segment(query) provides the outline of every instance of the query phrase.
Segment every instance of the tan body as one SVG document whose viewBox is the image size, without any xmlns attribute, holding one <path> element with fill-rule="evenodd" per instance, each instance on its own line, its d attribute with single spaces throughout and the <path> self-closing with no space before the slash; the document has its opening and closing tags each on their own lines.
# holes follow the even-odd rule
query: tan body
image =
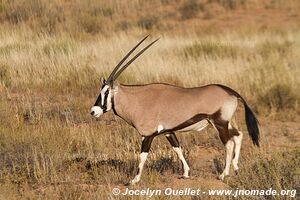
<svg viewBox="0 0 300 200">
<path fill-rule="evenodd" d="M 237 97 L 231 95 L 222 88 L 216 85 L 209 85 L 201 87 L 191 88 L 185 88 L 164 84 L 148 84 L 150 85 L 135 86 L 118 85 L 114 95 L 115 109 L 116 113 L 127 122 L 135 127 L 141 135 L 146 136 L 152 135 L 158 130 L 159 125 L 164 129 L 172 129 L 199 114 L 203 114 L 212 115 L 222 109 L 228 101 L 229 105 L 232 101 L 232 115 L 235 110 L 237 105 L 235 102 L 237 101 Z"/>
</svg>

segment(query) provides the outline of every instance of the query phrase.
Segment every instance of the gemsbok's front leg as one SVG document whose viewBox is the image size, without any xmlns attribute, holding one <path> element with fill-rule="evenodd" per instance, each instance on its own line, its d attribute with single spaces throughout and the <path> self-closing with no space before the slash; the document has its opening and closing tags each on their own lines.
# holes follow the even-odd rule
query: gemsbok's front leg
<svg viewBox="0 0 300 200">
<path fill-rule="evenodd" d="M 166 137 L 171 145 L 172 145 L 173 150 L 176 152 L 183 165 L 184 170 L 183 177 L 184 178 L 189 178 L 189 171 L 190 169 L 183 155 L 182 149 L 179 144 L 179 142 L 174 132 L 171 133 L 167 134 L 166 133 Z"/>
<path fill-rule="evenodd" d="M 149 151 L 151 147 L 151 142 L 152 144 L 153 138 L 156 136 L 152 135 L 151 136 L 147 136 L 142 138 L 141 152 L 140 155 L 140 162 L 138 167 L 138 171 L 137 174 L 134 179 L 130 181 L 127 185 L 132 185 L 140 181 L 141 176 L 143 168 L 144 165 L 148 155 Z"/>
</svg>

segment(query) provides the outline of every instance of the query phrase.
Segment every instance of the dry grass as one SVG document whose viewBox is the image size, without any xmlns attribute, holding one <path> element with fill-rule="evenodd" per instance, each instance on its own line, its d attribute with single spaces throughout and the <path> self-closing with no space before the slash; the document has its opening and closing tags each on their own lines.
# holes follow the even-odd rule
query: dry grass
<svg viewBox="0 0 300 200">
<path fill-rule="evenodd" d="M 268 21 L 269 12 L 273 12 L 273 17 L 277 19 L 276 13 L 289 9 L 291 13 L 296 13 L 299 3 L 290 0 L 283 4 L 278 1 L 264 1 L 263 5 L 255 1 L 170 1 L 166 0 L 144 1 L 109 1 L 105 4 L 101 1 L 49 1 L 45 0 L 27 1 L 10 1 L 2 0 L 0 4 L 0 163 L 0 199 L 111 199 L 118 198 L 111 195 L 111 189 L 117 186 L 124 189 L 123 184 L 132 178 L 136 172 L 141 138 L 134 130 L 118 118 L 109 113 L 99 120 L 92 119 L 89 114 L 89 110 L 99 92 L 99 77 L 108 75 L 112 68 L 120 59 L 137 41 L 151 30 L 154 38 L 161 36 L 161 40 L 139 59 L 119 78 L 119 82 L 129 84 L 164 82 L 189 87 L 213 83 L 220 83 L 232 87 L 245 97 L 258 114 L 262 129 L 262 149 L 254 149 L 248 136 L 245 136 L 239 175 L 230 177 L 223 183 L 215 179 L 223 165 L 223 146 L 212 128 L 204 131 L 200 134 L 195 132 L 178 135 L 192 170 L 192 180 L 178 180 L 177 175 L 183 172 L 180 162 L 163 136 L 154 140 L 153 148 L 141 181 L 135 188 L 161 188 L 172 187 L 177 188 L 194 187 L 203 189 L 222 188 L 252 188 L 297 189 L 299 193 L 299 125 L 299 110 L 300 70 L 299 65 L 300 39 L 300 30 L 294 26 L 297 22 L 297 16 L 287 16 L 287 23 L 275 25 Z M 228 17 L 239 16 L 240 9 L 246 12 L 241 22 L 236 20 L 225 30 L 219 31 L 227 22 Z M 246 18 L 255 14 L 256 9 L 262 9 L 266 16 L 257 21 Z M 258 26 L 250 32 L 247 27 L 235 28 L 248 21 Z M 241 111 L 236 118 L 241 130 L 246 132 Z M 188 16 L 183 17 L 188 11 L 194 3 L 197 8 Z M 158 13 L 149 15 L 149 10 L 155 7 Z M 210 12 L 210 20 L 203 16 Z"/>
</svg>

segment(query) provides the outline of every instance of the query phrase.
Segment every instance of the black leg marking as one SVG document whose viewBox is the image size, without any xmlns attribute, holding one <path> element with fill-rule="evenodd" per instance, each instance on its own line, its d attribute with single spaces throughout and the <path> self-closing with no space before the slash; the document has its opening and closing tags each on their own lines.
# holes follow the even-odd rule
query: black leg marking
<svg viewBox="0 0 300 200">
<path fill-rule="evenodd" d="M 169 142 L 172 146 L 173 147 L 179 147 L 179 145 L 180 147 L 179 142 L 174 132 L 167 134 L 166 137 Z"/>
<path fill-rule="evenodd" d="M 217 120 L 214 124 L 219 133 L 220 138 L 222 142 L 224 145 L 231 139 L 235 136 L 239 136 L 240 135 L 238 131 L 238 130 L 233 127 L 230 130 L 228 127 L 229 122 L 228 121 Z"/>
<path fill-rule="evenodd" d="M 144 152 L 149 152 L 149 150 L 150 150 L 153 139 L 155 136 L 156 135 L 152 135 L 150 136 L 146 136 L 142 142 L 141 149 L 141 153 Z"/>
<path fill-rule="evenodd" d="M 229 129 L 230 135 L 235 136 L 239 136 L 240 134 L 236 128 L 232 127 L 233 128 Z"/>
<path fill-rule="evenodd" d="M 141 176 L 144 164 L 147 158 L 149 150 L 150 150 L 151 144 L 155 135 L 154 133 L 153 135 L 144 137 L 142 141 L 140 157 L 140 162 L 139 164 L 137 173 L 134 179 L 132 180 L 127 184 L 125 185 L 134 184 L 140 181 Z"/>
<path fill-rule="evenodd" d="M 183 165 L 184 172 L 182 178 L 189 178 L 189 171 L 190 169 L 183 155 L 182 149 L 181 148 L 179 144 L 179 142 L 175 134 L 175 132 L 170 132 L 170 133 L 166 135 L 166 137 L 176 153 L 181 161 Z"/>
<path fill-rule="evenodd" d="M 226 121 L 219 121 L 214 123 L 217 130 L 218 130 L 219 134 L 219 136 L 221 140 L 224 145 L 231 139 L 230 134 L 228 127 L 228 122 Z"/>
</svg>

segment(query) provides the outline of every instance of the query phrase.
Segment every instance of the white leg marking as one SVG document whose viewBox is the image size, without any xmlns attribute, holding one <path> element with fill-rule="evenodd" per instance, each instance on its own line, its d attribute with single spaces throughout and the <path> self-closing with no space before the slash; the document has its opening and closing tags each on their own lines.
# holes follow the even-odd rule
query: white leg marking
<svg viewBox="0 0 300 200">
<path fill-rule="evenodd" d="M 232 126 L 230 122 L 228 124 L 228 129 L 231 130 L 232 130 L 233 127 Z"/>
<path fill-rule="evenodd" d="M 157 132 L 160 133 L 164 128 L 162 125 L 158 125 Z"/>
<path fill-rule="evenodd" d="M 233 140 L 229 140 L 226 144 L 225 146 L 226 148 L 226 155 L 225 168 L 221 175 L 220 174 L 219 179 L 224 180 L 224 177 L 228 175 L 229 175 L 231 161 L 232 161 L 233 152 L 234 144 Z"/>
<path fill-rule="evenodd" d="M 239 169 L 238 166 L 238 161 L 240 153 L 241 145 L 242 143 L 243 133 L 239 131 L 240 136 L 239 134 L 239 136 L 234 136 L 233 138 L 235 145 L 235 150 L 234 148 L 235 154 L 234 159 L 232 161 L 233 166 L 235 171 L 237 171 Z"/>
<path fill-rule="evenodd" d="M 183 155 L 182 148 L 180 147 L 173 147 L 174 150 L 177 154 L 182 163 L 184 168 L 184 172 L 183 177 L 188 178 L 189 176 L 189 171 L 190 169 Z"/>
<path fill-rule="evenodd" d="M 138 167 L 139 169 L 138 173 L 133 180 L 130 181 L 130 184 L 134 184 L 140 181 L 141 176 L 144 164 L 147 158 L 148 154 L 147 152 L 142 152 L 140 155 L 140 162 Z"/>
</svg>

